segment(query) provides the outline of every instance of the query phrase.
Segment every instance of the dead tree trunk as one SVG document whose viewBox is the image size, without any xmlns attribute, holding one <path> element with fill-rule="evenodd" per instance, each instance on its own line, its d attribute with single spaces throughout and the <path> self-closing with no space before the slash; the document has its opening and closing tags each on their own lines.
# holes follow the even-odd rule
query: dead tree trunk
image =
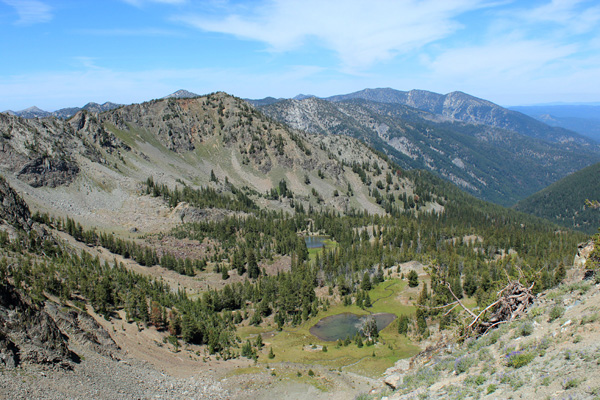
<svg viewBox="0 0 600 400">
<path fill-rule="evenodd" d="M 450 292 L 459 304 L 473 319 L 467 327 L 467 333 L 478 335 L 484 334 L 490 330 L 503 323 L 510 322 L 522 315 L 529 305 L 533 303 L 534 297 L 531 291 L 535 283 L 528 288 L 517 281 L 512 281 L 498 293 L 498 299 L 487 307 L 477 315 L 467 308 L 457 297 L 452 291 L 450 285 L 447 285 Z M 487 312 L 491 312 L 487 318 L 485 317 Z"/>
</svg>

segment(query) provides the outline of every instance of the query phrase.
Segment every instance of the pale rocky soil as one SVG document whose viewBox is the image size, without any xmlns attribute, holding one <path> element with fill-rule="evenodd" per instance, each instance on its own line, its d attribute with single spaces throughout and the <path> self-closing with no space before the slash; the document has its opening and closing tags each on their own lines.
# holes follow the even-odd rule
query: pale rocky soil
<svg viewBox="0 0 600 400">
<path fill-rule="evenodd" d="M 589 399 L 600 398 L 600 286 L 592 281 L 582 281 L 583 269 L 570 270 L 570 277 L 561 286 L 537 297 L 526 316 L 476 340 L 467 340 L 463 345 L 446 345 L 439 351 L 417 357 L 411 369 L 405 360 L 400 360 L 396 366 L 387 371 L 387 382 L 396 387 L 398 391 L 373 394 L 371 398 L 392 400 L 409 399 L 465 398 L 514 399 Z M 536 355 L 531 362 L 519 368 L 508 367 L 506 354 L 514 351 L 531 352 Z M 556 305 L 564 307 L 564 315 L 550 322 L 549 313 Z M 467 371 L 459 372 L 461 360 L 469 360 L 471 365 Z M 529 335 L 522 335 L 524 324 L 531 324 L 532 330 Z"/>
</svg>

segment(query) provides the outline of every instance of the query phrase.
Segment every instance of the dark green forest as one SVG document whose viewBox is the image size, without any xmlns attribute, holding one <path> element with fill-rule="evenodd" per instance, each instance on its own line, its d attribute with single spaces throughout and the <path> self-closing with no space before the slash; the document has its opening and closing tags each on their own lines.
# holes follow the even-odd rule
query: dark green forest
<svg viewBox="0 0 600 400">
<path fill-rule="evenodd" d="M 591 234 L 595 233 L 600 225 L 600 212 L 596 209 L 585 204 L 587 200 L 593 201 L 600 199 L 600 162 L 571 174 L 537 193 L 517 203 L 515 209 L 550 220 L 561 226 L 582 231 Z"/>
</svg>

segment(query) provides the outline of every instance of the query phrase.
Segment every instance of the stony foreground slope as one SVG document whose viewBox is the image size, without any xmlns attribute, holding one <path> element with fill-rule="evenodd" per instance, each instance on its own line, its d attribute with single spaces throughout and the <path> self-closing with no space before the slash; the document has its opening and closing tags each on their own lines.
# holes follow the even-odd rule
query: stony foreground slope
<svg viewBox="0 0 600 400">
<path fill-rule="evenodd" d="M 385 379 L 388 389 L 371 397 L 392 400 L 426 398 L 438 398 L 459 399 L 463 398 L 516 399 L 544 398 L 551 399 L 591 399 L 600 397 L 600 284 L 597 278 L 586 273 L 585 262 L 594 246 L 589 244 L 581 249 L 565 282 L 556 288 L 539 294 L 525 316 L 476 339 L 469 339 L 462 343 L 442 338 L 435 344 L 409 362 L 403 360 L 389 370 Z"/>
</svg>

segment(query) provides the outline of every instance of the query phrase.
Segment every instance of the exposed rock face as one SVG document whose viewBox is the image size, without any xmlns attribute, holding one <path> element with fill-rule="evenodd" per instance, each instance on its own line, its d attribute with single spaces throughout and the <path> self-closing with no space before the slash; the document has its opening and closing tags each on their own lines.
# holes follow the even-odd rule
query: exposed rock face
<svg viewBox="0 0 600 400">
<path fill-rule="evenodd" d="M 67 334 L 70 341 L 74 341 L 87 346 L 97 353 L 118 360 L 120 359 L 120 348 L 114 341 L 105 329 L 103 328 L 88 314 L 79 310 L 71 309 L 67 311 L 61 309 L 57 304 L 50 302 L 46 302 L 44 311 L 50 315 L 63 332 Z"/>
<path fill-rule="evenodd" d="M 70 363 L 78 360 L 77 355 L 70 351 L 67 345 L 67 337 L 62 333 L 53 319 L 45 312 L 29 302 L 18 293 L 14 287 L 6 282 L 0 288 L 0 362 L 7 367 L 14 367 L 22 363 L 32 363 L 71 368 Z"/>
<path fill-rule="evenodd" d="M 31 213 L 27 204 L 10 186 L 2 176 L 0 176 L 0 203 L 2 206 L 0 209 L 0 229 L 8 231 L 11 239 L 17 237 L 18 231 L 35 232 L 35 236 L 37 236 L 37 240 L 44 241 L 48 241 L 55 245 L 57 244 L 54 238 L 46 230 L 43 225 L 33 221 L 31 217 Z"/>
<path fill-rule="evenodd" d="M 577 253 L 574 258 L 573 266 L 576 268 L 584 268 L 588 259 L 590 255 L 594 249 L 594 241 L 588 241 L 590 242 L 579 244 Z"/>
<path fill-rule="evenodd" d="M 163 97 L 163 99 L 172 98 L 190 98 L 199 97 L 199 95 L 195 93 L 182 89 L 180 89 L 173 93 Z"/>
<path fill-rule="evenodd" d="M 27 183 L 33 187 L 39 187 L 43 186 L 56 187 L 60 185 L 65 185 L 71 183 L 77 176 L 79 172 L 79 168 L 76 163 L 66 160 L 40 157 L 30 161 L 19 171 L 17 175 L 19 179 Z"/>
<path fill-rule="evenodd" d="M 574 132 L 559 128 L 549 126 L 521 113 L 503 108 L 491 102 L 458 91 L 449 93 L 444 95 L 423 90 L 400 91 L 389 88 L 379 88 L 377 89 L 368 89 L 348 94 L 329 97 L 325 100 L 337 102 L 353 99 L 361 99 L 383 103 L 396 104 L 402 104 L 449 118 L 454 120 L 478 124 L 483 124 L 498 128 L 507 129 L 528 136 L 555 142 L 575 142 L 587 146 L 597 147 L 594 142 Z"/>
<path fill-rule="evenodd" d="M 2 220 L 11 225 L 29 232 L 32 226 L 31 215 L 27 204 L 8 184 L 4 178 L 0 176 L 0 203 L 2 206 L 0 209 L 0 222 Z"/>
</svg>

